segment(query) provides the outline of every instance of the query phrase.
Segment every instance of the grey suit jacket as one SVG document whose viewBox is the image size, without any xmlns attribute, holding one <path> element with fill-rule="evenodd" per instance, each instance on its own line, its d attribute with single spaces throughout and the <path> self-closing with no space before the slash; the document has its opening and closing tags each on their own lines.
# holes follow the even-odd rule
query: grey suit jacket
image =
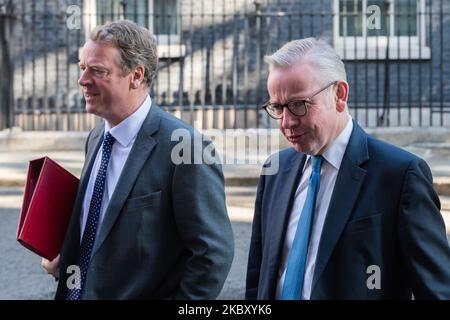
<svg viewBox="0 0 450 320">
<path fill-rule="evenodd" d="M 122 172 L 106 212 L 104 220 L 97 234 L 88 270 L 83 299 L 212 299 L 217 297 L 229 272 L 233 256 L 234 241 L 230 222 L 226 211 L 223 174 L 219 164 L 174 164 L 171 158 L 172 148 L 180 142 L 171 140 L 172 132 L 177 129 L 184 129 L 191 134 L 189 142 L 194 138 L 194 129 L 153 104 L 150 111 L 139 132 Z M 103 140 L 104 124 L 102 123 L 91 131 L 86 144 L 86 159 L 72 216 L 61 252 L 60 265 L 60 278 L 55 299 L 65 299 L 68 277 L 72 275 L 66 268 L 71 265 L 76 265 L 80 241 L 80 216 L 83 200 L 95 158 Z M 191 159 L 195 150 L 201 152 L 206 145 L 191 144 Z M 211 157 L 211 152 L 206 152 L 205 157 Z M 206 163 L 211 163 L 213 159 L 209 158 Z"/>
</svg>

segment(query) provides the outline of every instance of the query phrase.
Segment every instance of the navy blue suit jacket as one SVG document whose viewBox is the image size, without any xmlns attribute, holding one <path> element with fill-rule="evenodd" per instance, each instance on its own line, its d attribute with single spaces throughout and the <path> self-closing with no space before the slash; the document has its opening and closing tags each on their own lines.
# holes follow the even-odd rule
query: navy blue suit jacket
<svg viewBox="0 0 450 320">
<path fill-rule="evenodd" d="M 434 189 L 430 169 L 423 160 L 405 151 L 369 136 L 354 121 L 354 128 L 339 171 L 327 214 L 319 246 L 312 286 L 311 299 L 410 299 L 413 294 L 416 299 L 450 299 L 450 249 L 446 237 L 445 227 L 440 211 L 440 201 Z M 274 299 L 284 240 L 290 213 L 306 156 L 291 148 L 279 152 L 280 169 L 277 174 L 261 176 L 257 194 L 247 272 L 246 299 Z M 373 273 L 367 268 L 372 265 L 379 266 L 380 287 L 372 289 L 367 285 L 368 279 Z"/>
</svg>

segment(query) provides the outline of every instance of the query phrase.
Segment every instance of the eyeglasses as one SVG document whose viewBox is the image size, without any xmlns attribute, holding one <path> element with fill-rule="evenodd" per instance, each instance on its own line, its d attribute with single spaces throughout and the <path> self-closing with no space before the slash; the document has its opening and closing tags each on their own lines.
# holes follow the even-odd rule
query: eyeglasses
<svg viewBox="0 0 450 320">
<path fill-rule="evenodd" d="M 305 116 L 307 112 L 308 103 L 310 103 L 312 98 L 320 93 L 332 85 L 336 84 L 338 81 L 333 81 L 323 88 L 319 90 L 313 94 L 309 97 L 304 99 L 298 99 L 292 100 L 284 104 L 272 103 L 269 101 L 262 106 L 261 108 L 265 109 L 269 116 L 275 119 L 283 119 L 283 110 L 285 106 L 293 115 L 298 116 Z"/>
</svg>

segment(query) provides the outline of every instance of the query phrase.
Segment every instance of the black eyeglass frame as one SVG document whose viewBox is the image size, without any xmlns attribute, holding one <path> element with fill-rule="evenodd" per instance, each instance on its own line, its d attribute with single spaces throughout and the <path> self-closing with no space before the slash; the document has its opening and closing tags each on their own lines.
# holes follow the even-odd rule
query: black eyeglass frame
<svg viewBox="0 0 450 320">
<path fill-rule="evenodd" d="M 274 119 L 278 120 L 283 118 L 283 109 L 286 107 L 289 111 L 289 112 L 295 116 L 305 116 L 307 113 L 308 105 L 311 101 L 311 99 L 320 93 L 328 88 L 332 85 L 334 85 L 338 83 L 338 81 L 333 81 L 328 84 L 324 87 L 314 93 L 310 96 L 306 98 L 302 99 L 295 99 L 287 102 L 286 104 L 272 103 L 268 100 L 264 105 L 260 106 L 266 111 L 268 115 Z M 295 103 L 299 103 L 297 102 L 302 102 L 304 107 L 304 113 L 300 114 L 295 113 L 292 109 L 294 107 L 290 107 Z M 272 105 L 273 105 L 281 107 L 282 112 L 281 112 L 280 116 L 276 116 L 275 114 L 271 114 L 268 110 L 268 108 Z"/>
</svg>

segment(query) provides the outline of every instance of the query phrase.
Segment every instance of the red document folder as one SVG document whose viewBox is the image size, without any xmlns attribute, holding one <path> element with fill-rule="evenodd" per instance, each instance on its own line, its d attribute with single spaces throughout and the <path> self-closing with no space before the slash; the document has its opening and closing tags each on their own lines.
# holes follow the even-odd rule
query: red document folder
<svg viewBox="0 0 450 320">
<path fill-rule="evenodd" d="M 60 252 L 75 201 L 79 180 L 77 178 L 48 157 L 42 158 L 30 161 L 28 171 L 21 213 L 16 237 L 19 242 L 28 249 L 49 260 L 53 260 Z"/>
</svg>

